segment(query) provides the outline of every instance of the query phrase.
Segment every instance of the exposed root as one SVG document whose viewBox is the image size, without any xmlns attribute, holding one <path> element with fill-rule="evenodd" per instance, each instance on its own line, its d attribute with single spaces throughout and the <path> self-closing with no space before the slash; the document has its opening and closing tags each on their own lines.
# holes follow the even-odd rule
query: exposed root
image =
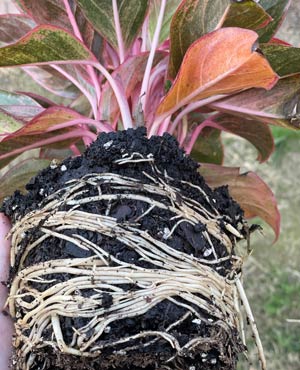
<svg viewBox="0 0 300 370">
<path fill-rule="evenodd" d="M 92 173 L 80 179 L 69 181 L 64 188 L 47 197 L 40 209 L 30 213 L 17 222 L 11 232 L 12 240 L 11 261 L 14 268 L 21 248 L 23 256 L 18 260 L 17 273 L 12 283 L 9 301 L 10 312 L 16 320 L 16 335 L 15 344 L 18 359 L 24 359 L 17 364 L 17 370 L 29 370 L 35 359 L 35 351 L 48 345 L 62 353 L 93 358 L 99 356 L 104 349 L 122 344 L 122 351 L 126 353 L 142 346 L 146 347 L 161 339 L 170 345 L 175 354 L 169 360 L 194 352 L 205 344 L 218 343 L 218 333 L 225 331 L 230 336 L 233 330 L 239 331 L 244 342 L 243 328 L 238 297 L 242 300 L 253 331 L 263 368 L 265 370 L 265 361 L 256 326 L 245 294 L 240 281 L 236 276 L 241 271 L 242 261 L 238 256 L 232 255 L 234 238 L 242 238 L 242 230 L 238 230 L 221 216 L 203 190 L 185 182 L 185 186 L 196 188 L 206 200 L 208 208 L 180 194 L 180 190 L 166 182 L 166 173 L 159 177 L 151 156 L 144 158 L 136 152 L 117 161 L 119 165 L 146 161 L 151 164 L 153 173 L 145 174 L 154 183 L 142 185 L 138 180 L 111 173 Z M 103 333 L 109 333 L 111 324 L 115 321 L 142 315 L 159 303 L 166 300 L 186 309 L 186 313 L 164 330 L 148 331 L 106 342 L 100 340 Z M 182 222 L 205 225 L 203 236 L 211 247 L 210 258 L 197 258 L 172 248 L 167 243 Z M 72 243 L 83 250 L 92 252 L 92 257 L 82 258 L 56 259 L 25 267 L 26 258 L 33 249 L 40 247 L 48 238 L 54 238 Z M 151 264 L 154 268 L 145 268 L 121 260 L 105 251 L 102 247 L 79 234 L 76 230 L 94 232 L 117 240 L 136 252 L 140 259 Z M 216 338 L 195 337 L 182 346 L 171 331 L 191 316 L 215 328 Z M 139 222 L 155 209 L 167 210 L 172 213 L 173 227 L 165 231 L 160 238 L 155 238 L 146 230 L 141 230 Z M 132 222 L 120 222 L 109 215 L 112 203 L 128 199 L 143 202 L 148 207 Z M 60 321 L 63 317 L 80 317 L 88 319 L 88 324 L 73 329 L 72 343 L 66 343 Z M 107 207 L 103 215 L 85 212 L 79 209 L 83 204 L 92 204 L 104 201 Z M 226 277 L 220 275 L 214 267 L 228 260 L 232 261 L 232 273 Z M 214 248 L 212 237 L 218 240 L 228 252 L 228 256 L 219 258 Z M 39 230 L 39 237 L 22 246 L 22 240 L 34 230 Z M 68 281 L 59 282 L 58 274 L 70 274 Z M 29 282 L 37 282 L 46 288 L 41 290 L 34 289 Z M 131 283 L 138 287 L 134 292 L 121 288 Z M 105 293 L 113 298 L 108 308 L 104 304 Z M 113 192 L 108 194 L 103 191 L 104 184 L 109 184 Z M 44 339 L 46 331 L 52 333 L 50 338 Z M 221 224 L 227 229 L 227 235 L 222 229 Z M 164 369 L 169 369 L 167 362 Z M 88 291 L 93 293 L 81 294 Z"/>
</svg>

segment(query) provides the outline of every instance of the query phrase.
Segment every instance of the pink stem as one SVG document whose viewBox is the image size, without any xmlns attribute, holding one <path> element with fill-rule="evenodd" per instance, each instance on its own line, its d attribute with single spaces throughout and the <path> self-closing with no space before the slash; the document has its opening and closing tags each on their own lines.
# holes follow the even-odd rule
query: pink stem
<svg viewBox="0 0 300 370">
<path fill-rule="evenodd" d="M 173 134 L 180 121 L 181 121 L 184 116 L 193 111 L 203 106 L 203 101 L 201 100 L 196 102 L 191 103 L 179 113 L 173 122 L 169 132 L 171 134 Z"/>
<path fill-rule="evenodd" d="M 40 147 L 46 145 L 61 141 L 72 138 L 86 138 L 86 137 L 92 140 L 92 141 L 96 140 L 97 136 L 97 135 L 93 133 L 88 130 L 79 129 L 73 131 L 69 133 L 67 133 L 50 138 L 42 140 L 39 141 L 33 144 L 22 147 L 0 156 L 1 159 L 7 158 L 14 155 L 21 153 L 28 150 Z"/>
<path fill-rule="evenodd" d="M 244 107 L 231 105 L 231 104 L 226 102 L 226 98 L 224 101 L 216 102 L 213 103 L 209 106 L 213 109 L 214 109 L 227 112 L 235 112 L 250 115 L 254 117 L 272 118 L 277 119 L 283 118 L 284 117 L 278 115 L 256 110 L 250 109 Z"/>
<path fill-rule="evenodd" d="M 148 14 L 144 21 L 142 28 L 142 39 L 141 52 L 143 52 L 147 51 L 148 32 L 149 31 L 148 27 L 149 23 L 149 16 Z"/>
<path fill-rule="evenodd" d="M 137 55 L 141 53 L 142 52 L 141 49 L 142 41 L 140 37 L 136 39 L 132 47 L 131 53 L 133 54 L 131 55 Z"/>
<path fill-rule="evenodd" d="M 188 144 L 185 148 L 186 153 L 189 154 L 190 154 L 195 143 L 202 130 L 206 127 L 213 127 L 222 130 L 222 129 L 218 124 L 211 120 L 211 118 L 208 118 L 196 127 L 192 135 Z"/>
<path fill-rule="evenodd" d="M 120 21 L 119 16 L 117 1 L 116 0 L 112 0 L 113 10 L 114 18 L 115 30 L 116 32 L 118 45 L 120 62 L 122 64 L 125 58 L 125 48 L 122 33 Z"/>
<path fill-rule="evenodd" d="M 160 32 L 161 30 L 164 15 L 166 4 L 166 0 L 161 0 L 161 5 L 159 14 L 155 31 L 152 42 L 150 53 L 148 58 L 146 67 L 143 79 L 142 84 L 140 95 L 142 107 L 143 111 L 144 111 L 146 103 L 148 89 L 150 76 L 154 58 L 156 50 L 158 45 Z"/>
<path fill-rule="evenodd" d="M 98 116 L 97 115 L 97 109 L 98 109 L 96 100 L 94 98 L 75 78 L 65 71 L 60 67 L 56 65 L 52 64 L 50 64 L 50 66 L 61 74 L 74 84 L 86 97 L 90 103 L 91 106 L 93 111 L 94 117 Z"/>
<path fill-rule="evenodd" d="M 104 76 L 108 82 L 111 86 L 113 90 L 119 106 L 123 122 L 124 129 L 132 128 L 133 124 L 131 114 L 128 103 L 124 94 L 122 94 L 121 90 L 117 83 L 107 70 L 100 63 L 93 60 L 72 60 L 64 61 L 60 60 L 58 61 L 53 61 L 52 64 L 59 65 L 66 65 L 64 64 L 73 65 L 89 65 L 100 71 Z M 47 65 L 47 62 L 37 62 L 39 63 L 34 63 L 34 65 Z"/>
<path fill-rule="evenodd" d="M 166 118 L 160 126 L 157 134 L 158 136 L 162 136 L 164 133 L 168 132 L 168 128 L 171 118 L 170 116 Z"/>
<path fill-rule="evenodd" d="M 63 0 L 67 13 L 75 35 L 79 40 L 83 42 L 83 38 L 80 31 L 73 13 L 70 7 L 68 0 Z M 101 96 L 101 90 L 98 81 L 97 76 L 94 70 L 91 66 L 87 66 L 87 70 L 90 76 L 95 89 L 97 100 L 97 104 L 99 104 Z M 100 118 L 100 114 L 98 110 L 97 109 L 95 116 L 96 121 Z"/>
<path fill-rule="evenodd" d="M 186 114 L 192 111 L 197 108 L 204 106 L 216 100 L 220 99 L 224 97 L 224 95 L 216 95 L 205 99 L 200 100 L 194 103 L 191 103 L 181 112 L 178 114 L 182 116 L 179 120 L 175 119 L 176 123 L 176 126 L 180 120 Z M 155 135 L 159 126 L 164 120 L 164 119 L 170 115 L 171 115 L 179 109 L 175 105 L 171 110 L 158 116 L 157 116 L 152 125 L 149 134 L 150 136 Z M 191 104 L 196 104 L 191 107 L 190 108 Z M 170 133 L 172 133 L 173 132 L 171 128 Z M 186 112 L 183 114 L 181 113 Z"/>
<path fill-rule="evenodd" d="M 75 144 L 72 144 L 70 147 L 70 148 L 72 151 L 75 157 L 76 156 L 80 156 L 81 154 L 80 150 L 79 150 Z"/>
<path fill-rule="evenodd" d="M 108 44 L 106 42 L 106 52 L 111 60 L 112 64 L 111 69 L 115 69 L 119 66 L 119 62 L 117 54 L 113 48 Z"/>
<path fill-rule="evenodd" d="M 158 65 L 153 72 L 150 77 L 149 82 L 149 86 L 148 90 L 150 91 L 151 88 L 153 84 L 154 84 L 157 77 L 161 78 L 164 73 L 166 72 L 167 68 L 167 67 L 166 63 L 161 63 L 163 64 Z"/>
<path fill-rule="evenodd" d="M 180 146 L 182 146 L 185 140 L 188 133 L 188 123 L 187 116 L 185 116 L 182 121 L 183 121 L 181 127 L 181 133 L 179 138 L 179 142 Z"/>
<path fill-rule="evenodd" d="M 117 83 L 107 70 L 99 63 L 84 61 L 79 62 L 82 64 L 89 63 L 91 64 L 102 73 L 107 80 L 111 86 L 113 90 L 119 106 L 122 118 L 123 124 L 124 129 L 132 128 L 133 124 L 131 115 L 129 107 L 125 94 L 123 94 L 120 90 L 120 88 Z"/>
</svg>

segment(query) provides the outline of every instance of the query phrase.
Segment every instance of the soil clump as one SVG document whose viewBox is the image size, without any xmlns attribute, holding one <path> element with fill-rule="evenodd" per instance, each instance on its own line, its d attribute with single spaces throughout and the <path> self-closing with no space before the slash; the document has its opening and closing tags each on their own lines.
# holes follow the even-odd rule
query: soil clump
<svg viewBox="0 0 300 370">
<path fill-rule="evenodd" d="M 14 300 L 10 310 L 17 322 L 17 333 L 21 336 L 15 340 L 17 369 L 23 370 L 22 362 L 30 363 L 30 370 L 111 370 L 155 370 L 179 369 L 184 370 L 235 370 L 238 355 L 244 348 L 239 338 L 235 314 L 230 312 L 231 287 L 227 282 L 240 272 L 240 266 L 234 252 L 236 237 L 228 227 L 229 223 L 241 236 L 246 237 L 242 211 L 229 195 L 226 187 L 211 190 L 198 171 L 198 165 L 178 147 L 176 140 L 168 134 L 147 138 L 145 128 L 102 134 L 80 157 L 70 158 L 46 168 L 28 183 L 26 195 L 18 191 L 4 202 L 2 209 L 15 225 L 15 254 L 10 276 L 11 293 L 18 292 L 23 298 Z M 203 291 L 195 286 L 208 277 L 212 277 L 213 283 L 205 282 Z M 223 284 L 226 291 L 224 305 L 217 288 Z M 35 341 L 30 351 L 26 345 L 26 340 Z M 28 277 L 25 282 L 17 276 Z M 74 288 L 67 290 L 70 282 Z M 191 278 L 189 287 L 189 270 Z"/>
</svg>

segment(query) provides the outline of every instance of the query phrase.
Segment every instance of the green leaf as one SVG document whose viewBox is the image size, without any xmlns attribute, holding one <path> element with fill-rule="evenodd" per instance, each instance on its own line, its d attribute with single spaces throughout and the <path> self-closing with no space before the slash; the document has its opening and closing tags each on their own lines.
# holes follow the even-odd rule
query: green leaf
<svg viewBox="0 0 300 370">
<path fill-rule="evenodd" d="M 18 14 L 7 14 L 0 16 L 0 46 L 17 41 L 19 39 L 25 34 L 31 30 L 35 26 L 35 22 L 27 16 L 22 15 Z"/>
<path fill-rule="evenodd" d="M 299 73 L 300 73 L 300 48 L 276 44 L 261 44 L 260 48 L 268 60 L 274 70 L 280 77 L 284 77 Z"/>
<path fill-rule="evenodd" d="M 226 9 L 230 3 L 230 0 L 183 0 L 174 15 L 171 23 L 170 34 L 170 50 L 169 73 L 170 77 L 175 77 L 179 69 L 185 53 L 192 43 L 204 35 L 216 29 L 223 16 Z"/>
<path fill-rule="evenodd" d="M 191 154 L 191 156 L 195 161 L 203 163 L 207 163 L 222 164 L 223 162 L 224 152 L 221 137 L 221 131 L 210 127 L 205 127 L 201 132 L 194 145 Z"/>
<path fill-rule="evenodd" d="M 112 1 L 102 0 L 95 1 L 89 0 L 76 0 L 86 17 L 97 31 L 116 49 L 118 48 L 117 36 L 115 30 L 113 10 Z M 137 0 L 118 0 L 118 4 L 119 16 L 123 39 L 126 49 L 130 46 L 136 37 L 141 27 L 147 12 L 149 1 L 145 0 L 141 1 Z"/>
<path fill-rule="evenodd" d="M 237 27 L 255 30 L 264 27 L 269 24 L 272 20 L 272 18 L 259 4 L 252 0 L 246 0 L 241 2 L 232 2 L 229 7 L 226 13 L 222 27 Z"/>
<path fill-rule="evenodd" d="M 23 126 L 23 122 L 22 122 L 18 120 L 14 117 L 13 116 L 8 114 L 0 108 L 0 135 L 11 133 L 17 130 Z M 1 146 L 1 142 L 0 144 Z"/>
<path fill-rule="evenodd" d="M 216 110 L 229 113 L 250 119 L 258 120 L 258 121 L 292 129 L 300 129 L 300 74 L 279 80 L 277 84 L 270 90 L 268 91 L 261 89 L 251 89 L 210 104 L 210 107 Z"/>
<path fill-rule="evenodd" d="M 35 115 L 41 112 L 43 109 L 35 100 L 25 95 L 0 90 L 0 134 L 6 134 L 11 133 L 17 130 L 23 126 L 24 122 L 31 118 Z"/>
<path fill-rule="evenodd" d="M 70 22 L 66 9 L 62 0 L 20 0 L 21 6 L 24 12 L 25 12 L 31 16 L 34 19 L 36 23 L 40 25 L 47 24 L 63 28 L 73 34 L 74 32 L 73 28 Z M 70 4 L 79 29 L 84 41 L 85 45 L 90 49 L 92 49 L 96 37 L 97 39 L 98 35 L 93 28 L 91 24 L 87 21 L 82 12 L 80 8 L 72 1 Z M 97 51 L 99 53 L 99 47 Z"/>
<path fill-rule="evenodd" d="M 199 171 L 211 187 L 214 188 L 225 185 L 228 185 L 229 192 L 233 199 L 238 202 L 242 209 L 244 210 L 246 219 L 247 218 L 259 217 L 270 225 L 274 232 L 277 240 L 280 232 L 280 214 L 278 209 L 276 200 L 273 193 L 266 183 L 257 175 L 253 172 L 249 172 L 240 174 L 240 168 L 226 167 L 210 164 L 201 164 Z"/>
<path fill-rule="evenodd" d="M 270 41 L 275 34 L 280 25 L 283 20 L 288 9 L 291 3 L 291 0 L 260 0 L 259 4 L 263 7 L 268 14 L 273 18 L 273 21 L 269 23 L 266 27 L 257 31 L 259 35 L 259 42 L 266 42 Z"/>
<path fill-rule="evenodd" d="M 85 46 L 68 32 L 53 26 L 45 25 L 35 28 L 18 41 L 16 43 L 0 48 L 0 67 L 6 66 L 27 65 L 47 62 L 75 60 L 96 60 Z"/>
<path fill-rule="evenodd" d="M 182 0 L 168 0 L 166 4 L 165 12 L 164 14 L 163 21 L 160 33 L 159 42 L 161 43 L 169 38 L 170 30 L 170 26 L 172 18 L 177 8 L 181 1 Z M 153 0 L 150 2 L 149 23 L 149 31 L 151 39 L 153 38 L 160 10 L 161 0 Z"/>
<path fill-rule="evenodd" d="M 62 75 L 54 69 L 49 66 L 29 66 L 24 68 L 24 69 L 28 75 L 44 88 L 56 95 L 65 98 L 69 99 L 73 99 L 77 98 L 80 94 L 80 92 L 76 86 Z M 74 77 L 77 76 L 76 70 L 75 66 L 62 66 L 60 67 Z"/>
<path fill-rule="evenodd" d="M 213 120 L 222 130 L 233 134 L 241 137 L 245 139 L 255 146 L 258 152 L 257 160 L 261 162 L 265 162 L 270 156 L 274 150 L 274 143 L 272 133 L 268 125 L 264 123 L 260 122 L 256 120 L 251 120 L 235 116 L 228 114 L 221 114 L 216 116 Z"/>
<path fill-rule="evenodd" d="M 59 124 L 76 119 L 83 118 L 80 114 L 75 111 L 65 107 L 59 106 L 55 106 L 44 110 L 43 112 L 35 117 L 26 125 L 19 131 L 12 135 L 13 137 L 20 136 L 38 134 L 44 134 L 49 129 L 58 124 Z"/>
<path fill-rule="evenodd" d="M 0 106 L 14 105 L 21 106 L 36 106 L 40 107 L 40 106 L 35 100 L 28 96 L 19 93 L 15 93 L 3 90 L 0 90 Z"/>
<path fill-rule="evenodd" d="M 37 172 L 48 166 L 51 162 L 49 160 L 34 158 L 31 158 L 18 162 L 14 165 L 9 167 L 7 170 L 3 169 L 0 176 L 0 204 L 3 200 L 6 196 L 12 195 L 12 189 L 17 189 L 21 191 L 25 189 L 25 186 L 31 178 L 37 174 Z"/>
</svg>

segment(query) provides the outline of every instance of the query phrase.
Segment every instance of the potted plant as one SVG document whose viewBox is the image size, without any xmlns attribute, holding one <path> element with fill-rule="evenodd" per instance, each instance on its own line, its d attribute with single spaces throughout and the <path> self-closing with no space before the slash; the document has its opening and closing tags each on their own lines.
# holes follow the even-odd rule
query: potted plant
<svg viewBox="0 0 300 370">
<path fill-rule="evenodd" d="M 33 93 L 1 91 L 0 100 L 1 129 L 0 160 L 2 171 L 2 212 L 12 220 L 8 309 L 15 326 L 13 366 L 18 370 L 43 369 L 175 369 L 235 369 L 238 355 L 246 350 L 242 310 L 252 329 L 262 368 L 266 368 L 263 350 L 253 315 L 241 282 L 243 258 L 236 250 L 236 242 L 245 239 L 249 245 L 249 236 L 253 228 L 247 225 L 245 218 L 260 216 L 273 228 L 277 238 L 279 231 L 279 214 L 273 194 L 264 182 L 253 173 L 240 174 L 239 169 L 222 167 L 223 151 L 220 135 L 223 130 L 247 139 L 258 149 L 260 162 L 266 161 L 274 149 L 270 124 L 298 129 L 299 50 L 273 37 L 289 5 L 289 1 L 192 1 L 130 1 L 51 0 L 43 2 L 19 0 L 20 14 L 0 16 L 1 40 L 0 67 L 21 66 L 27 74 L 51 92 L 68 99 L 67 103 L 56 104 L 51 99 Z M 11 197 L 12 188 L 21 188 L 26 184 L 26 193 L 17 191 Z M 201 163 L 200 167 L 188 154 Z M 27 157 L 18 157 L 25 151 Z"/>
</svg>

